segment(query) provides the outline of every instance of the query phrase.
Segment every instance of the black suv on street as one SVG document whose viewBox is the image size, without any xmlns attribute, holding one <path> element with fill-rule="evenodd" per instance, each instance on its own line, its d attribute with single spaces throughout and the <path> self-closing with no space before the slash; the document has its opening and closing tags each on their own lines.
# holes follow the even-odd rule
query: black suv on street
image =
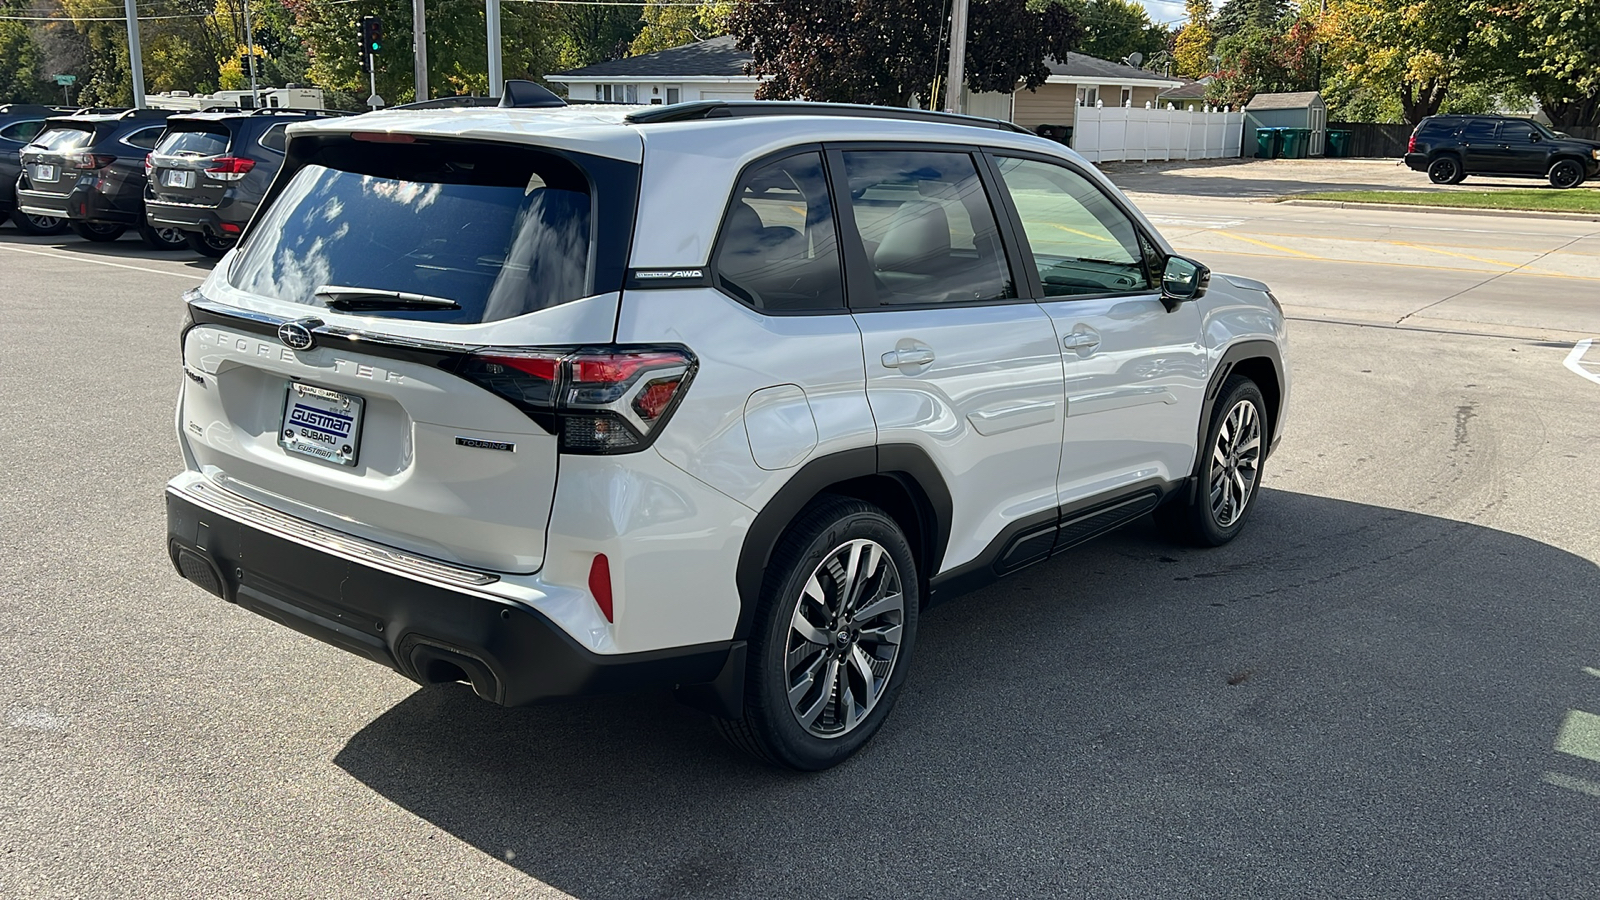
<svg viewBox="0 0 1600 900">
<path fill-rule="evenodd" d="M 46 127 L 21 153 L 22 172 L 16 190 L 18 207 L 26 214 L 65 217 L 74 233 L 90 241 L 115 241 L 131 226 L 137 227 L 147 244 L 157 249 L 182 249 L 186 244 L 183 233 L 176 229 L 154 229 L 145 223 L 144 196 L 147 156 L 160 139 L 169 110 L 136 110 L 83 113 L 46 119 Z"/>
<path fill-rule="evenodd" d="M 144 199 L 149 227 L 181 229 L 191 250 L 219 258 L 235 243 L 283 163 L 287 125 L 339 114 L 330 112 L 265 108 L 254 110 L 210 112 L 176 115 L 168 120 L 166 132 L 150 156 L 150 173 Z"/>
<path fill-rule="evenodd" d="M 68 230 L 65 218 L 24 214 L 16 209 L 15 186 L 21 172 L 20 151 L 43 130 L 46 119 L 69 111 L 39 105 L 21 104 L 0 105 L 0 220 L 9 217 L 20 230 L 29 235 L 54 235 Z"/>
<path fill-rule="evenodd" d="M 1469 175 L 1488 175 L 1545 178 L 1556 188 L 1573 188 L 1600 172 L 1600 143 L 1563 136 L 1530 119 L 1495 116 L 1439 115 L 1424 118 L 1412 134 L 1404 160 L 1411 169 L 1427 172 L 1433 184 L 1457 184 Z"/>
</svg>

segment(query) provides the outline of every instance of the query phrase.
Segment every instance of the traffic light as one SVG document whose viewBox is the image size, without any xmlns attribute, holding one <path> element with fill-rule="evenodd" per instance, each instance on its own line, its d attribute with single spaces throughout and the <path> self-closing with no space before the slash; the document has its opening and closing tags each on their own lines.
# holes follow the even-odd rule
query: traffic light
<svg viewBox="0 0 1600 900">
<path fill-rule="evenodd" d="M 380 18 L 376 16 L 364 16 L 361 21 L 361 36 L 364 54 L 377 54 L 383 50 L 383 24 Z"/>
</svg>

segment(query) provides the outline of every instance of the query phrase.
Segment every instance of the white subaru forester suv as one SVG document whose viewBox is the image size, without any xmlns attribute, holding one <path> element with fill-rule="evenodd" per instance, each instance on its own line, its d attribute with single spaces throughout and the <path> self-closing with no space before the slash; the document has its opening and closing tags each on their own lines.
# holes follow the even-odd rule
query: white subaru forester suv
<svg viewBox="0 0 1600 900">
<path fill-rule="evenodd" d="M 1260 486 L 1263 462 L 1281 434 L 1289 389 L 1283 313 L 1265 285 L 1181 258 L 1111 184 L 1070 150 L 1001 122 L 914 111 L 806 104 L 704 102 L 663 107 L 396 111 L 291 126 L 286 163 L 239 245 L 187 299 L 178 433 L 186 468 L 167 487 L 168 552 L 181 575 L 225 600 L 427 683 L 465 681 L 482 697 L 508 706 L 568 695 L 665 687 L 716 716 L 733 742 L 777 764 L 814 771 L 844 761 L 880 727 L 911 667 L 919 615 L 931 603 L 1023 568 L 1150 512 L 1189 542 L 1218 546 L 1238 534 Z"/>
</svg>

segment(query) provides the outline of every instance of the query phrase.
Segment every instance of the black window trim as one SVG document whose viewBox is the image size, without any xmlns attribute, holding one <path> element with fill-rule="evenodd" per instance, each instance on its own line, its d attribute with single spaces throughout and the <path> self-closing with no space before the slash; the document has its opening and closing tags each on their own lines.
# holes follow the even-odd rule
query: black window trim
<svg viewBox="0 0 1600 900">
<path fill-rule="evenodd" d="M 1042 304 L 1152 295 L 1160 295 L 1160 275 L 1151 268 L 1141 245 L 1139 256 L 1146 275 L 1147 286 L 1141 289 L 1055 297 L 1046 296 L 1017 210 L 1000 174 L 998 159 L 1017 158 L 1058 166 L 1080 177 L 1103 196 L 1128 219 L 1137 240 L 1157 250 L 1164 264 L 1170 255 L 1161 250 L 1161 243 L 1147 231 L 1140 219 L 1123 199 L 1106 191 L 1098 181 L 1070 160 L 1036 152 L 1003 148 L 988 148 L 984 154 L 1001 189 L 1001 200 L 1005 207 L 1007 217 L 1015 232 L 1014 240 L 1020 248 L 1020 254 L 1026 261 L 1025 271 L 1033 301 Z"/>
<path fill-rule="evenodd" d="M 825 143 L 831 176 L 830 180 L 839 226 L 846 280 L 846 298 L 849 311 L 855 314 L 1002 306 L 1035 303 L 1018 279 L 1016 243 L 1006 206 L 995 206 L 1007 200 L 998 194 L 993 174 L 983 158 L 985 148 L 976 144 L 932 141 L 856 141 Z M 872 279 L 872 270 L 855 220 L 853 204 L 840 204 L 838 198 L 850 198 L 843 153 L 863 151 L 918 152 L 944 152 L 969 155 L 984 190 L 995 221 L 1016 297 L 997 299 L 937 303 L 884 305 L 877 302 L 878 293 Z M 1022 277 L 1036 279 L 1036 273 L 1031 277 L 1024 268 Z"/>
<path fill-rule="evenodd" d="M 732 182 L 709 254 L 707 263 L 704 267 L 688 266 L 657 267 L 650 272 L 688 272 L 701 268 L 704 273 L 703 281 L 688 276 L 640 281 L 639 274 L 648 270 L 630 269 L 629 289 L 667 289 L 709 286 L 744 309 L 763 316 L 780 317 L 845 315 L 851 313 L 848 267 L 845 263 L 845 233 L 835 190 L 834 165 L 822 143 L 812 142 L 789 146 L 753 159 L 741 168 Z M 808 153 L 817 153 L 821 158 L 835 230 L 837 251 L 840 258 L 842 291 L 845 301 L 843 306 L 808 310 L 802 309 L 778 310 L 755 307 L 720 287 L 720 277 L 716 263 L 725 237 L 725 228 L 731 216 L 734 204 L 740 201 L 738 190 L 746 176 L 757 169 Z"/>
</svg>

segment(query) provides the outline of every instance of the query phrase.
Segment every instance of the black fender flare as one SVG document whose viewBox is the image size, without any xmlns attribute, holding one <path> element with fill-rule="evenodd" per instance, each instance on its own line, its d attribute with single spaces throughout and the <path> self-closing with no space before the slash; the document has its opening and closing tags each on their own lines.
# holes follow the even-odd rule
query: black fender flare
<svg viewBox="0 0 1600 900">
<path fill-rule="evenodd" d="M 745 535 L 736 570 L 736 583 L 740 600 L 740 611 L 733 640 L 746 640 L 771 555 L 788 526 L 809 502 L 835 484 L 876 475 L 888 476 L 899 482 L 912 496 L 919 512 L 921 541 L 919 556 L 926 570 L 919 575 L 925 586 L 939 568 L 948 544 L 953 505 L 950 492 L 936 464 L 924 449 L 914 444 L 889 444 L 840 451 L 809 461 L 796 471 L 756 515 Z"/>
<path fill-rule="evenodd" d="M 1197 427 L 1195 464 L 1190 474 L 1191 485 L 1190 494 L 1198 482 L 1205 456 L 1204 449 L 1211 418 L 1222 387 L 1241 361 L 1266 357 L 1271 362 L 1276 382 L 1274 387 L 1279 406 L 1272 411 L 1272 433 L 1268 442 L 1267 456 L 1276 448 L 1280 435 L 1281 409 L 1284 398 L 1284 367 L 1280 350 L 1276 342 L 1264 339 L 1244 339 L 1228 346 L 1218 363 L 1206 388 Z"/>
</svg>

